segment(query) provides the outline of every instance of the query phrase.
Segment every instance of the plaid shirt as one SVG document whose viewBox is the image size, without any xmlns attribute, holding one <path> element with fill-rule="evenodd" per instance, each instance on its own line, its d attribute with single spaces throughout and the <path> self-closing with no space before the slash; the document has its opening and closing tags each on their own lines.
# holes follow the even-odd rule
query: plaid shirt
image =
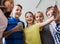
<svg viewBox="0 0 60 44">
<path fill-rule="evenodd" d="M 60 44 L 60 23 L 57 23 L 56 28 L 55 26 L 56 30 L 54 33 L 55 40 L 56 44 Z"/>
<path fill-rule="evenodd" d="M 60 44 L 60 23 L 57 23 L 57 24 L 53 21 L 54 22 L 50 23 L 49 28 L 50 26 L 50 30 L 54 40 L 55 44 Z"/>
</svg>

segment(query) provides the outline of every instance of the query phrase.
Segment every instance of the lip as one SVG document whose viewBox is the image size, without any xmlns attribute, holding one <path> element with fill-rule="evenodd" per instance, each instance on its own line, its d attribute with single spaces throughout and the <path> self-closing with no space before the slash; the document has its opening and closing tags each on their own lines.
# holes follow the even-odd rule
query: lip
<svg viewBox="0 0 60 44">
<path fill-rule="evenodd" d="M 30 21 L 32 21 L 32 19 L 27 20 Z"/>
<path fill-rule="evenodd" d="M 27 20 L 30 21 L 32 20 Z"/>
</svg>

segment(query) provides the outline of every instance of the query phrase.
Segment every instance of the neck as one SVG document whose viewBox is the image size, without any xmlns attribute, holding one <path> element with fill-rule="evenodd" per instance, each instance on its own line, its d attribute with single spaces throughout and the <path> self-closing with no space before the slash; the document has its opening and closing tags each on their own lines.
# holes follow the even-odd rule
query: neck
<svg viewBox="0 0 60 44">
<path fill-rule="evenodd" d="M 16 19 L 20 19 L 19 18 L 12 16 Z"/>
<path fill-rule="evenodd" d="M 29 25 L 28 23 L 28 27 L 32 26 L 33 24 L 34 23 L 30 23 Z"/>
<path fill-rule="evenodd" d="M 36 22 L 38 23 L 42 23 L 44 21 L 38 21 L 40 22 Z"/>
</svg>

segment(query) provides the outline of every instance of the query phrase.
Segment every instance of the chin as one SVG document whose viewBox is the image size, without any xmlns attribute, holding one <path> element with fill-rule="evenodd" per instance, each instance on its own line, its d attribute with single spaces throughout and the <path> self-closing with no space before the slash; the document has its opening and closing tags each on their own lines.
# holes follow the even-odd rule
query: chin
<svg viewBox="0 0 60 44">
<path fill-rule="evenodd" d="M 20 17 L 15 17 L 18 18 Z"/>
<path fill-rule="evenodd" d="M 16 15 L 17 18 L 21 17 L 17 15 Z"/>
<path fill-rule="evenodd" d="M 29 24 L 32 22 L 28 21 Z"/>
</svg>

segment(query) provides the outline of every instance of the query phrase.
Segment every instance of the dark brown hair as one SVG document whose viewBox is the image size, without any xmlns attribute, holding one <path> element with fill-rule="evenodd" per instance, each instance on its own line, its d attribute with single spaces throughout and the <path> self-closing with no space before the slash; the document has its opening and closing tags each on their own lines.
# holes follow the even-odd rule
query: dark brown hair
<svg viewBox="0 0 60 44">
<path fill-rule="evenodd" d="M 19 4 L 15 5 L 18 6 L 22 9 L 23 7 Z"/>
<path fill-rule="evenodd" d="M 29 11 L 25 13 L 25 18 L 28 13 L 32 14 L 33 18 L 34 19 L 35 19 L 34 14 L 30 11 Z M 28 23 L 26 22 L 27 23 L 26 27 L 28 27 Z M 34 21 L 33 19 L 33 23 L 34 25 Z"/>
<path fill-rule="evenodd" d="M 44 17 L 43 13 L 40 11 L 36 12 L 39 13 Z"/>
<path fill-rule="evenodd" d="M 5 4 L 5 2 L 8 1 L 12 4 L 14 5 L 14 1 L 12 0 L 4 0 L 3 3 L 4 6 Z"/>
<path fill-rule="evenodd" d="M 38 12 L 34 14 L 37 15 L 35 14 L 40 13 L 43 17 L 44 20 L 44 16 L 42 12 L 40 11 L 36 11 Z"/>
<path fill-rule="evenodd" d="M 47 16 L 47 12 L 54 6 L 51 6 L 47 8 L 46 10 L 46 14 Z"/>
</svg>

